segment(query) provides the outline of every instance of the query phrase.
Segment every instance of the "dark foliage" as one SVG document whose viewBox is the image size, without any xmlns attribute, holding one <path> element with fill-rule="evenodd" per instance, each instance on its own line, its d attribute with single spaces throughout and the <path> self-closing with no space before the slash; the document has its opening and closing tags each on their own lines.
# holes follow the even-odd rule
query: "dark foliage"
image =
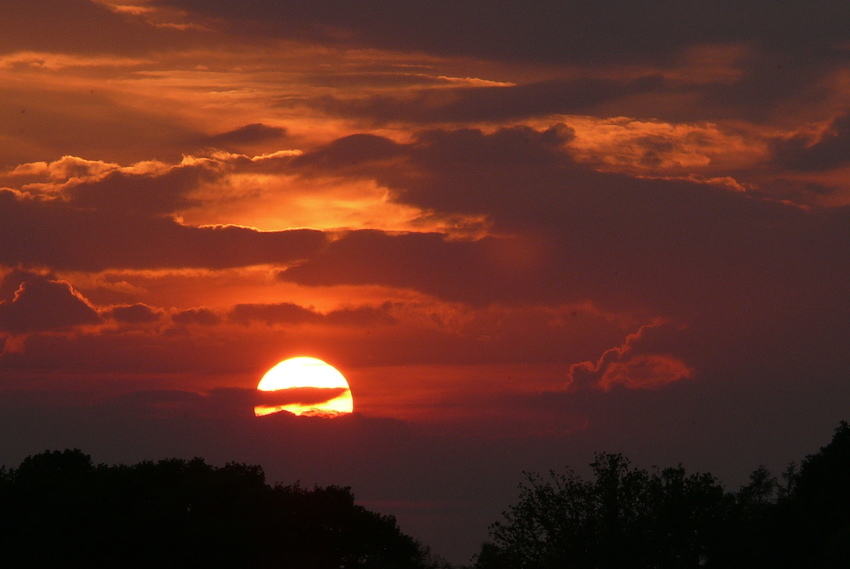
<svg viewBox="0 0 850 569">
<path fill-rule="evenodd" d="M 324 569 L 358 568 L 403 569 L 425 568 L 429 564 L 427 551 L 399 530 L 393 517 L 375 513 L 355 504 L 351 489 L 335 486 L 306 489 L 299 486 L 267 485 L 261 467 L 230 463 L 223 467 L 208 466 L 202 459 L 144 462 L 131 466 L 93 465 L 89 457 L 78 450 L 46 452 L 26 458 L 18 468 L 0 470 L 0 549 L 3 567 L 215 568 L 220 567 Z"/>
<path fill-rule="evenodd" d="M 704 566 L 708 557 L 723 537 L 725 520 L 733 502 L 713 476 L 705 474 L 687 474 L 681 466 L 652 473 L 632 467 L 626 458 L 618 454 L 598 454 L 592 465 L 594 480 L 584 480 L 571 471 L 564 474 L 550 472 L 548 479 L 530 473 L 521 490 L 519 503 L 505 513 L 505 522 L 493 524 L 491 531 L 494 542 L 481 552 L 478 568 L 610 568 L 625 569 L 633 567 L 683 568 Z"/>
<path fill-rule="evenodd" d="M 798 472 L 794 464 L 784 473 L 784 486 L 762 466 L 752 473 L 749 483 L 736 492 L 729 492 L 710 474 L 687 474 L 681 466 L 652 472 L 632 467 L 628 460 L 620 454 L 598 454 L 592 465 L 592 480 L 584 480 L 571 470 L 564 473 L 551 472 L 547 478 L 529 473 L 520 488 L 519 500 L 504 513 L 504 520 L 491 525 L 491 543 L 484 544 L 476 560 L 475 569 L 672 569 L 705 568 L 744 569 L 816 567 L 820 569 L 847 568 L 850 557 L 850 426 L 842 421 L 831 443 L 804 460 Z"/>
<path fill-rule="evenodd" d="M 16 469 L 0 468 L 0 553 L 3 567 L 225 568 L 374 569 L 450 569 L 449 565 L 399 530 L 393 517 L 373 513 L 355 504 L 350 488 L 267 485 L 261 467 L 230 463 L 221 468 L 208 465 L 201 459 L 145 462 L 130 466 L 96 465 L 78 449 L 43 453 L 26 458 Z M 740 569 L 845 568 L 850 558 L 850 425 L 842 421 L 830 443 L 782 473 L 782 484 L 762 466 L 752 473 L 749 483 L 736 492 L 729 492 L 709 473 L 687 473 L 682 466 L 650 471 L 636 468 L 621 454 L 597 454 L 589 481 L 572 472 L 526 475 L 518 500 L 491 529 L 492 542 L 483 544 L 474 569 L 674 569 L 707 568 Z"/>
<path fill-rule="evenodd" d="M 786 479 L 789 488 L 778 501 L 769 520 L 772 534 L 757 541 L 760 556 L 770 561 L 757 566 L 781 569 L 789 569 L 807 566 L 821 569 L 846 568 L 850 562 L 850 425 L 846 422 L 841 422 L 830 443 L 803 460 L 798 472 L 790 466 Z"/>
</svg>

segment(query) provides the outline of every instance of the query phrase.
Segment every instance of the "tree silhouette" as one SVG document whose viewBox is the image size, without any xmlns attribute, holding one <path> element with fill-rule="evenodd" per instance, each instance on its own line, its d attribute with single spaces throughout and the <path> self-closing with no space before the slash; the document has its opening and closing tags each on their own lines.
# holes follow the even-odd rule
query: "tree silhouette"
<svg viewBox="0 0 850 569">
<path fill-rule="evenodd" d="M 776 566 L 783 567 L 813 566 L 825 569 L 846 567 L 850 556 L 850 425 L 843 420 L 835 431 L 831 442 L 803 460 L 798 473 L 792 473 L 787 496 L 779 502 L 778 516 L 782 525 L 787 528 L 793 528 L 793 533 L 774 545 L 782 551 L 784 560 Z"/>
<path fill-rule="evenodd" d="M 308 488 L 267 484 L 261 467 L 235 463 L 215 468 L 199 458 L 147 461 L 132 465 L 94 465 L 88 455 L 76 450 L 50 451 L 28 457 L 16 468 L 0 467 L 0 559 L 3 567 L 177 568 L 450 569 L 449 565 L 399 529 L 394 518 L 357 506 L 350 488 L 338 486 Z M 782 473 L 783 485 L 762 466 L 752 473 L 749 482 L 736 492 L 727 492 L 712 474 L 686 472 L 682 466 L 648 471 L 634 467 L 623 455 L 602 453 L 591 464 L 591 479 L 584 479 L 571 470 L 542 475 L 527 472 L 518 499 L 490 529 L 492 542 L 482 544 L 474 569 L 672 569 L 709 568 L 738 569 L 845 568 L 850 557 L 850 424 L 841 422 L 830 443 Z"/>
<path fill-rule="evenodd" d="M 526 481 L 520 485 L 520 499 L 503 514 L 505 520 L 491 525 L 491 543 L 483 544 L 475 563 L 475 569 L 547 569 L 552 568 L 683 569 L 699 567 L 733 569 L 847 568 L 850 557 L 850 425 L 842 421 L 829 444 L 804 459 L 799 468 L 793 462 L 783 474 L 783 485 L 762 465 L 751 474 L 749 482 L 736 492 L 727 492 L 711 474 L 689 474 L 680 466 L 652 472 L 632 467 L 628 460 L 619 454 L 598 454 L 592 464 L 592 479 L 584 480 L 571 470 L 564 473 L 550 472 L 548 478 L 526 473 Z"/>
<path fill-rule="evenodd" d="M 731 501 L 715 478 L 707 474 L 688 474 L 680 467 L 651 473 L 634 467 L 621 454 L 598 454 L 592 464 L 593 480 L 584 480 L 571 470 L 564 473 L 550 472 L 547 480 L 536 474 L 527 474 L 525 483 L 521 485 L 519 501 L 504 514 L 505 521 L 495 523 L 491 528 L 493 543 L 484 546 L 476 564 L 481 569 L 492 567 L 513 567 L 521 569 L 578 568 L 683 568 L 704 566 L 721 539 L 723 522 Z"/>
<path fill-rule="evenodd" d="M 299 486 L 267 485 L 261 467 L 232 463 L 217 468 L 199 459 L 171 459 L 128 466 L 93 465 L 89 456 L 76 449 L 43 453 L 26 458 L 18 468 L 0 470 L 0 546 L 3 567 L 103 567 L 214 568 L 223 567 L 325 569 L 362 568 L 421 569 L 432 563 L 425 549 L 399 529 L 393 517 L 371 512 L 356 504 L 350 488 L 335 486 L 306 489 Z"/>
</svg>

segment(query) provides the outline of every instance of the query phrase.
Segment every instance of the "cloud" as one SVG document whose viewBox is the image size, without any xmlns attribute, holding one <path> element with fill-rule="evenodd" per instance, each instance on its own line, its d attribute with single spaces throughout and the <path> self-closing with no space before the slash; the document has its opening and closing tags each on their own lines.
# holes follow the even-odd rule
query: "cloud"
<svg viewBox="0 0 850 569">
<path fill-rule="evenodd" d="M 349 388 L 328 388 L 306 387 L 296 387 L 294 388 L 282 389 L 271 391 L 255 391 L 256 404 L 261 405 L 273 406 L 298 404 L 303 405 L 313 405 L 330 401 L 346 393 Z"/>
<path fill-rule="evenodd" d="M 292 39 L 296 38 L 425 53 L 553 63 L 665 60 L 687 45 L 698 44 L 755 42 L 776 49 L 814 49 L 847 39 L 847 31 L 837 23 L 846 20 L 850 14 L 846 4 L 836 0 L 790 1 L 779 6 L 745 5 L 730 0 L 720 0 L 691 4 L 672 11 L 662 0 L 637 4 L 624 0 L 602 3 L 585 0 L 567 3 L 556 0 L 542 0 L 531 5 L 513 0 L 456 2 L 440 0 L 401 6 L 388 0 L 379 0 L 360 7 L 336 0 L 280 2 L 265 0 L 247 0 L 236 7 L 223 0 L 172 0 L 168 3 L 203 15 L 262 29 L 267 34 Z"/>
<path fill-rule="evenodd" d="M 66 155 L 58 160 L 50 162 L 40 162 L 20 164 L 6 174 L 11 178 L 30 178 L 33 182 L 45 176 L 51 180 L 66 181 L 72 178 L 84 179 L 101 177 L 109 172 L 120 169 L 120 165 L 103 161 L 89 160 L 75 156 Z"/>
<path fill-rule="evenodd" d="M 174 212 L 193 203 L 186 195 L 204 181 L 212 181 L 215 176 L 204 164 L 200 166 L 177 166 L 162 173 L 142 174 L 113 171 L 100 178 L 69 185 L 65 190 L 73 207 L 94 209 L 104 212 L 120 212 L 124 214 L 149 215 Z"/>
<path fill-rule="evenodd" d="M 229 315 L 230 320 L 247 325 L 252 322 L 262 322 L 268 325 L 291 324 L 326 324 L 338 326 L 374 326 L 380 324 L 391 324 L 396 322 L 395 318 L 389 314 L 390 305 L 386 304 L 380 307 L 363 306 L 350 308 L 343 308 L 324 313 L 317 312 L 292 303 L 277 303 L 273 304 L 237 304 L 231 311 Z"/>
<path fill-rule="evenodd" d="M 619 361 L 607 363 L 607 368 L 598 381 L 599 386 L 606 391 L 619 384 L 631 389 L 655 389 L 682 379 L 692 378 L 694 370 L 681 360 L 668 355 L 649 354 L 631 356 L 627 361 Z"/>
<path fill-rule="evenodd" d="M 315 286 L 342 284 L 380 284 L 404 288 L 413 288 L 451 300 L 462 300 L 475 303 L 490 296 L 488 289 L 476 287 L 475 294 L 470 294 L 468 286 L 458 288 L 457 276 L 466 275 L 474 287 L 489 275 L 493 276 L 493 267 L 483 267 L 485 261 L 477 252 L 494 240 L 488 238 L 478 242 L 450 241 L 441 233 L 419 233 L 389 234 L 374 230 L 348 231 L 305 262 L 288 268 L 279 273 L 279 279 Z"/>
<path fill-rule="evenodd" d="M 172 315 L 172 321 L 180 325 L 191 325 L 195 324 L 203 326 L 212 326 L 221 322 L 221 317 L 212 310 L 205 308 L 193 308 L 180 311 Z"/>
<path fill-rule="evenodd" d="M 224 0 L 167 0 L 166 4 L 188 11 L 196 19 L 220 31 L 223 43 L 233 36 L 259 43 L 280 40 L 316 45 L 347 53 L 358 48 L 423 62 L 425 75 L 438 57 L 450 68 L 486 70 L 506 83 L 524 77 L 514 88 L 459 91 L 436 84 L 413 87 L 401 96 L 388 95 L 386 81 L 368 84 L 375 89 L 364 94 L 362 76 L 351 78 L 351 61 L 346 60 L 341 73 L 324 73 L 324 84 L 335 90 L 345 83 L 359 93 L 326 91 L 319 98 L 302 92 L 279 98 L 288 107 L 317 109 L 335 116 L 369 118 L 377 123 L 475 120 L 512 120 L 537 114 L 595 112 L 611 117 L 623 115 L 684 121 L 734 118 L 759 122 L 787 114 L 788 102 L 810 109 L 832 103 L 823 88 L 847 62 L 846 46 L 850 33 L 837 23 L 850 18 L 850 9 L 839 0 L 788 0 L 778 7 L 762 3 L 744 6 L 732 0 L 718 0 L 682 5 L 673 10 L 662 0 L 638 3 L 621 0 L 607 2 L 542 0 L 532 6 L 513 0 L 452 2 L 441 0 L 406 5 L 380 0 L 356 8 L 338 0 L 281 2 L 250 0 L 235 7 Z M 529 69 L 528 75 L 503 72 L 506 67 Z M 394 69 L 396 76 L 409 77 L 408 69 Z M 361 67 L 365 73 L 374 72 L 374 67 Z"/>
<path fill-rule="evenodd" d="M 325 321 L 333 325 L 346 326 L 371 327 L 381 325 L 395 324 L 399 322 L 390 312 L 391 305 L 388 302 L 379 307 L 363 306 L 337 309 L 325 314 Z"/>
<path fill-rule="evenodd" d="M 376 70 L 376 64 L 372 61 L 367 61 L 365 66 L 354 71 L 347 69 L 342 69 L 334 73 L 328 73 L 327 69 L 316 73 L 306 73 L 303 78 L 312 86 L 339 88 L 348 91 L 365 87 L 370 88 L 378 87 L 388 88 L 439 87 L 457 86 L 458 81 L 472 82 L 477 80 L 472 78 L 458 78 L 431 75 L 427 67 L 421 70 L 409 69 L 400 69 L 391 65 L 385 70 Z"/>
<path fill-rule="evenodd" d="M 254 417 L 253 408 L 258 405 L 274 406 L 285 405 L 316 405 L 332 400 L 348 391 L 348 388 L 324 388 L 302 387 L 269 391 L 260 391 L 252 388 L 224 387 L 202 392 L 197 392 L 178 389 L 160 389 L 138 390 L 125 393 L 108 402 L 108 406 L 132 417 L 216 417 L 220 418 L 233 417 Z"/>
<path fill-rule="evenodd" d="M 330 401 L 347 392 L 348 388 L 327 388 L 301 387 L 268 391 L 246 388 L 227 387 L 214 389 L 207 392 L 198 392 L 175 389 L 157 389 L 132 391 L 121 395 L 110 402 L 110 406 L 122 409 L 122 411 L 136 417 L 145 416 L 172 417 L 188 416 L 203 417 L 253 416 L 253 407 L 259 405 L 275 406 L 282 405 L 314 405 Z"/>
<path fill-rule="evenodd" d="M 402 154 L 403 147 L 395 142 L 380 136 L 369 134 L 355 134 L 334 140 L 330 143 L 315 150 L 292 159 L 292 166 L 296 168 L 306 168 L 315 169 L 319 171 L 333 171 L 346 170 L 364 163 L 373 163 L 389 160 Z"/>
<path fill-rule="evenodd" d="M 288 134 L 286 128 L 269 126 L 262 123 L 252 123 L 230 131 L 197 139 L 199 142 L 210 146 L 223 147 L 249 145 L 257 143 L 274 141 L 283 138 Z"/>
<path fill-rule="evenodd" d="M 140 216 L 133 212 L 119 209 L 105 211 L 72 208 L 65 203 L 32 199 L 7 190 L 0 190 L 0 241 L 7 245 L 0 251 L 0 263 L 10 266 L 27 265 L 47 265 L 59 270 L 66 269 L 94 271 L 112 268 L 206 267 L 211 268 L 241 267 L 268 263 L 285 264 L 299 260 L 320 248 L 327 238 L 322 232 L 304 229 L 264 232 L 245 227 L 231 226 L 194 227 L 182 225 L 170 218 Z"/>
<path fill-rule="evenodd" d="M 321 321 L 321 316 L 313 311 L 292 303 L 277 303 L 275 304 L 237 304 L 230 313 L 229 317 L 232 321 L 244 324 L 256 321 L 265 323 L 269 325 L 278 324 L 297 324 Z"/>
<path fill-rule="evenodd" d="M 850 163 L 850 113 L 846 113 L 840 116 L 835 117 L 819 135 L 814 137 L 803 134 L 798 134 L 786 139 L 781 139 L 774 142 L 775 161 L 778 165 L 795 170 L 808 171 L 818 171 L 829 170 Z"/>
<path fill-rule="evenodd" d="M 16 289 L 11 297 L 6 294 L 0 299 L 0 330 L 15 334 L 23 334 L 31 332 L 66 330 L 72 327 L 100 322 L 100 317 L 87 300 L 66 281 L 52 279 L 48 276 L 20 271 L 14 271 L 4 276 L 1 289 L 5 293 L 14 288 Z"/>
<path fill-rule="evenodd" d="M 416 143 L 411 150 L 414 163 L 433 171 L 452 171 L 459 164 L 467 164 L 474 170 L 484 167 L 535 167 L 552 166 L 570 161 L 562 146 L 574 137 L 574 131 L 564 124 L 558 123 L 545 130 L 539 130 L 523 125 L 501 127 L 491 133 L 485 133 L 481 130 L 471 128 L 454 130 L 432 129 L 418 133 Z"/>
<path fill-rule="evenodd" d="M 10 0 L 4 3 L 4 17 L 0 22 L 0 52 L 28 50 L 66 52 L 95 54 L 112 53 L 131 55 L 145 54 L 166 47 L 186 47 L 199 41 L 205 35 L 197 30 L 179 30 L 173 27 L 157 27 L 142 18 L 111 10 L 102 3 L 88 0 L 45 0 L 36 4 L 22 0 Z"/>
<path fill-rule="evenodd" d="M 608 391 L 618 384 L 630 389 L 655 389 L 679 380 L 693 377 L 694 370 L 681 360 L 669 354 L 653 353 L 659 343 L 663 342 L 665 336 L 676 332 L 677 328 L 664 321 L 659 321 L 639 327 L 637 332 L 627 336 L 623 344 L 605 351 L 598 360 L 581 362 L 570 366 L 567 378 L 567 389 L 571 391 L 596 388 Z"/>
<path fill-rule="evenodd" d="M 137 303 L 131 305 L 117 306 L 112 308 L 105 312 L 106 315 L 121 323 L 138 324 L 158 321 L 161 315 L 161 311 L 142 303 Z"/>
<path fill-rule="evenodd" d="M 724 312 L 706 313 L 704 306 L 722 306 L 749 314 L 771 315 L 794 298 L 820 304 L 818 313 L 830 302 L 832 275 L 850 275 L 850 267 L 838 234 L 832 229 L 846 222 L 849 211 L 814 212 L 730 189 L 728 185 L 673 179 L 656 179 L 595 171 L 570 159 L 565 145 L 572 133 L 566 125 L 538 131 L 527 127 L 501 128 L 489 134 L 476 129 L 430 130 L 418 134 L 394 162 L 369 171 L 395 200 L 427 211 L 486 216 L 493 235 L 477 240 L 453 240 L 439 233 L 393 234 L 365 230 L 343 233 L 300 263 L 282 270 L 281 279 L 307 285 L 377 284 L 416 289 L 443 299 L 478 304 L 496 302 L 595 302 L 605 310 L 644 310 L 680 321 L 723 318 Z"/>
<path fill-rule="evenodd" d="M 549 80 L 517 85 L 452 88 L 448 91 L 432 88 L 394 94 L 382 94 L 353 97 L 326 95 L 307 103 L 333 115 L 372 119 L 379 123 L 389 122 L 418 123 L 505 121 L 557 114 L 573 114 L 586 113 L 599 106 L 620 98 L 663 90 L 664 81 L 660 73 L 634 78 L 584 78 Z"/>
</svg>

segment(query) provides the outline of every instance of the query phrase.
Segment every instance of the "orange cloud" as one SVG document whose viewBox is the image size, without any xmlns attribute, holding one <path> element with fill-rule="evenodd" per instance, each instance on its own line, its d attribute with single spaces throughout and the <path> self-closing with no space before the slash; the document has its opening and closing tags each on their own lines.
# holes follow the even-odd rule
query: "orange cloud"
<svg viewBox="0 0 850 569">
<path fill-rule="evenodd" d="M 586 361 L 570 366 L 567 379 L 569 390 L 596 388 L 608 391 L 618 384 L 630 389 L 655 389 L 676 381 L 693 377 L 694 370 L 683 361 L 669 354 L 652 353 L 663 338 L 679 329 L 664 321 L 657 321 L 640 327 L 637 332 L 627 336 L 623 344 L 605 351 L 597 361 Z"/>
</svg>

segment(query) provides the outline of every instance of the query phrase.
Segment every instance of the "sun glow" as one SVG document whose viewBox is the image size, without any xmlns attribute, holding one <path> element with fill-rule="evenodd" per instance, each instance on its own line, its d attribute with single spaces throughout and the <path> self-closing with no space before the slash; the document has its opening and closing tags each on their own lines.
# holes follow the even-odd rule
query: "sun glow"
<svg viewBox="0 0 850 569">
<path fill-rule="evenodd" d="M 254 407 L 255 416 L 262 416 L 282 411 L 286 411 L 297 415 L 331 417 L 353 412 L 353 400 L 347 380 L 337 369 L 323 361 L 312 357 L 296 357 L 282 361 L 270 369 L 263 377 L 257 387 L 263 402 Z"/>
</svg>

